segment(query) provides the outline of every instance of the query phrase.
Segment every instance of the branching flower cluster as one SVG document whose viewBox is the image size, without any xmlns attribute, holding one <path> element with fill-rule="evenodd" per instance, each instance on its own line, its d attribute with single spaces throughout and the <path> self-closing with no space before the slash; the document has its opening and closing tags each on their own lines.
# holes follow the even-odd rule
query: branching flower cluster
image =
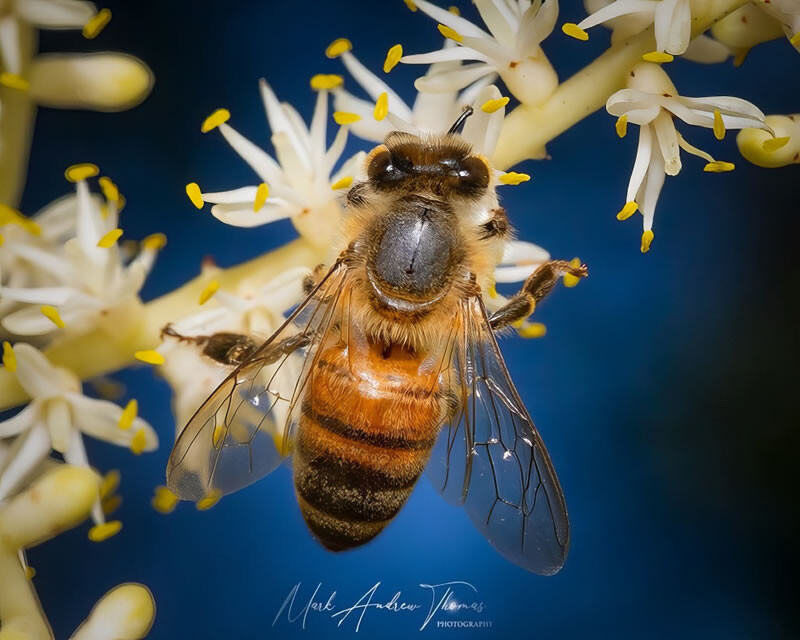
<svg viewBox="0 0 800 640">
<path fill-rule="evenodd" d="M 686 169 L 725 174 L 736 166 L 692 144 L 688 126 L 711 129 L 718 141 L 734 128 L 740 152 L 750 162 L 770 169 L 800 162 L 800 115 L 764 115 L 756 105 L 735 96 L 682 96 L 671 79 L 669 63 L 678 55 L 702 64 L 742 63 L 751 47 L 784 36 L 800 52 L 800 0 L 586 0 L 587 18 L 576 24 L 560 22 L 558 0 L 475 0 L 476 21 L 425 0 L 404 0 L 409 9 L 433 20 L 443 40 L 438 50 L 407 53 L 400 42 L 389 47 L 384 60 L 361 62 L 349 38 L 336 39 L 323 52 L 339 72 L 311 75 L 309 88 L 317 94 L 309 123 L 264 80 L 258 84 L 271 134 L 272 151 L 260 148 L 234 129 L 235 113 L 221 107 L 199 124 L 202 133 L 220 134 L 254 173 L 246 185 L 215 185 L 213 176 L 200 176 L 184 188 L 191 204 L 227 225 L 250 228 L 291 219 L 299 239 L 227 271 L 207 261 L 196 279 L 155 301 L 144 303 L 138 295 L 167 239 L 159 232 L 135 241 L 123 235 L 125 199 L 114 181 L 92 164 L 71 165 L 65 172 L 73 191 L 29 217 L 17 209 L 24 177 L 33 105 L 111 110 L 133 107 L 148 95 L 153 77 L 143 62 L 119 53 L 36 55 L 31 40 L 37 28 L 80 29 L 86 38 L 97 37 L 112 15 L 83 0 L 0 0 L 0 330 L 3 341 L 0 410 L 28 403 L 0 426 L 0 626 L 28 638 L 49 637 L 49 627 L 36 606 L 24 548 L 91 515 L 90 539 L 100 541 L 118 532 L 122 523 L 105 518 L 118 504 L 114 471 L 101 478 L 92 470 L 83 445 L 84 435 L 127 447 L 136 455 L 158 447 L 156 432 L 139 414 L 135 398 L 123 405 L 83 394 L 83 382 L 139 362 L 158 367 L 172 388 L 177 432 L 230 370 L 205 357 L 207 336 L 221 332 L 268 337 L 303 298 L 303 281 L 328 255 L 347 215 L 343 197 L 353 183 L 364 178 L 365 154 L 393 130 L 422 135 L 445 130 L 467 105 L 475 111 L 461 134 L 494 168 L 497 184 L 510 188 L 531 178 L 512 169 L 520 160 L 548 158 L 544 145 L 604 104 L 621 139 L 632 124 L 640 127 L 627 192 L 606 208 L 621 220 L 642 214 L 641 252 L 649 251 L 654 241 L 656 205 L 667 178 L 678 176 L 688 155 L 701 158 L 705 164 L 688 163 Z M 107 594 L 74 638 L 144 637 L 155 613 L 149 591 L 138 585 L 123 585 Z M 600 24 L 611 29 L 611 48 L 574 77 L 562 81 L 546 53 L 548 39 L 569 36 L 579 41 L 597 37 Z M 493 277 L 497 284 L 523 281 L 550 256 L 545 249 L 523 239 L 509 241 Z M 406 88 L 393 88 L 390 72 L 399 64 L 421 66 L 413 102 L 402 99 Z M 163 514 L 174 510 L 177 500 L 165 487 L 157 487 L 151 504 Z M 522 337 L 542 337 L 545 326 L 525 319 L 515 327 Z M 492 286 L 483 294 L 489 310 L 501 307 L 507 300 Z M 198 508 L 211 507 L 216 499 L 210 495 Z M 577 285 L 577 278 L 565 275 L 566 286 Z M 46 497 L 34 506 L 32 491 Z M 39 523 L 29 530 L 14 523 Z M 355 140 L 358 151 L 346 157 Z"/>
</svg>

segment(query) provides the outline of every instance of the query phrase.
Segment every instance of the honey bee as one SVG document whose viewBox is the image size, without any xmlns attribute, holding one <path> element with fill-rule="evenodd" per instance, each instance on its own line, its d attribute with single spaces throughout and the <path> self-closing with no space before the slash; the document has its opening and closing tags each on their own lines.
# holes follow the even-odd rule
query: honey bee
<svg viewBox="0 0 800 640">
<path fill-rule="evenodd" d="M 569 549 L 570 531 L 564 496 L 545 446 L 510 377 L 496 340 L 497 332 L 527 317 L 564 275 L 587 276 L 587 266 L 574 267 L 565 261 L 549 261 L 538 268 L 506 305 L 490 314 L 482 301 L 511 230 L 505 210 L 498 204 L 494 169 L 457 133 L 472 110 L 467 109 L 446 134 L 420 136 L 394 131 L 366 157 L 366 179 L 353 184 L 344 198 L 343 249 L 329 268 L 320 267 L 303 282 L 307 297 L 261 347 L 227 333 L 205 340 L 206 355 L 235 368 L 190 420 L 174 446 L 167 466 L 168 487 L 182 499 L 195 500 L 236 491 L 273 471 L 284 458 L 292 457 L 296 497 L 308 528 L 324 547 L 337 551 L 359 547 L 379 534 L 400 511 L 426 466 L 440 492 L 452 503 L 463 505 L 474 524 L 502 555 L 529 571 L 549 575 L 561 569 Z"/>
</svg>

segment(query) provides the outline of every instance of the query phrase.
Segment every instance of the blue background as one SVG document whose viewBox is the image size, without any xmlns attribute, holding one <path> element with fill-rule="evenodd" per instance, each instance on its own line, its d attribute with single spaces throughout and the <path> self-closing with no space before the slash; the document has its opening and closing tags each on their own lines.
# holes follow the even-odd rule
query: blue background
<svg viewBox="0 0 800 640">
<path fill-rule="evenodd" d="M 522 164 L 534 179 L 501 194 L 521 238 L 539 243 L 559 258 L 579 256 L 591 266 L 591 277 L 574 290 L 559 289 L 535 314 L 549 329 L 543 340 L 506 339 L 504 347 L 509 367 L 549 447 L 567 496 L 573 527 L 572 552 L 563 571 L 550 579 L 528 574 L 495 554 L 458 510 L 445 504 L 423 480 L 393 524 L 372 545 L 343 555 L 330 554 L 313 542 L 299 514 L 287 468 L 201 514 L 187 504 L 165 517 L 149 507 L 153 487 L 161 483 L 173 431 L 168 388 L 148 367 L 118 374 L 162 438 L 161 450 L 137 459 L 125 450 L 87 440 L 90 460 L 102 469 L 121 468 L 124 531 L 100 545 L 86 541 L 86 524 L 30 551 L 36 587 L 58 638 L 66 638 L 105 591 L 121 581 L 142 581 L 152 589 L 159 607 L 151 638 L 349 637 L 352 618 L 341 627 L 313 613 L 304 632 L 297 624 L 271 622 L 291 586 L 302 581 L 301 595 L 322 582 L 322 594 L 337 589 L 337 606 L 353 603 L 378 580 L 383 600 L 402 589 L 404 600 L 428 604 L 420 584 L 462 579 L 476 585 L 485 613 L 436 618 L 492 620 L 493 629 L 470 632 L 427 628 L 427 634 L 546 638 L 793 637 L 798 630 L 796 573 L 798 408 L 795 391 L 798 313 L 794 231 L 800 169 L 763 170 L 739 158 L 733 134 L 718 143 L 708 131 L 679 126 L 692 142 L 738 165 L 732 174 L 704 174 L 701 160 L 685 156 L 682 174 L 668 180 L 658 205 L 653 248 L 646 256 L 639 253 L 640 218 L 617 222 L 635 152 L 636 129 L 623 141 L 615 136 L 612 117 L 600 111 L 549 144 L 552 160 Z M 134 53 L 152 66 L 158 80 L 151 97 L 139 108 L 121 115 L 39 110 L 23 210 L 29 213 L 68 191 L 62 169 L 75 162 L 93 161 L 116 180 L 129 200 L 122 225 L 130 239 L 163 230 L 170 240 L 143 292 L 145 300 L 163 294 L 197 274 L 202 257 L 210 254 L 222 265 L 234 264 L 280 245 L 296 235 L 285 221 L 251 231 L 227 227 L 189 205 L 182 187 L 195 179 L 208 191 L 252 184 L 253 174 L 217 134 L 200 135 L 199 124 L 215 107 L 228 107 L 237 130 L 269 149 L 269 135 L 256 84 L 262 75 L 308 119 L 314 98 L 307 81 L 316 72 L 341 72 L 341 64 L 322 55 L 329 41 L 349 36 L 360 59 L 377 71 L 389 46 L 402 41 L 407 52 L 430 51 L 441 43 L 433 21 L 397 2 L 147 2 L 106 1 L 115 18 L 98 39 L 87 43 L 76 32 L 42 33 L 42 51 L 112 49 Z M 784 39 L 755 48 L 739 70 L 729 63 L 708 67 L 677 60 L 667 69 L 683 95 L 734 95 L 753 101 L 768 114 L 798 110 L 798 58 Z M 609 35 L 599 27 L 584 44 L 554 32 L 545 49 L 564 79 L 602 52 Z M 416 634 L 422 614 L 370 611 L 359 636 L 405 638 Z M 400 66 L 391 75 L 393 86 L 409 99 L 418 69 Z M 558 24 L 585 16 L 580 2 L 565 0 Z"/>
</svg>

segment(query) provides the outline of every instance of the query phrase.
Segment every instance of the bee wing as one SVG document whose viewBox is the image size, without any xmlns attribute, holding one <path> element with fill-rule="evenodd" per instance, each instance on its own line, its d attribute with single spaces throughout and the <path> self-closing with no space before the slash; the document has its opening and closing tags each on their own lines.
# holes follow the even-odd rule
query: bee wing
<svg viewBox="0 0 800 640">
<path fill-rule="evenodd" d="M 463 506 L 476 527 L 503 556 L 527 570 L 544 575 L 555 574 L 563 565 L 569 548 L 570 532 L 564 496 L 546 448 L 511 379 L 490 326 L 484 305 L 478 297 L 463 302 L 451 336 L 449 360 L 453 364 L 444 374 L 449 380 L 449 387 L 459 402 L 453 417 L 444 425 L 427 470 L 435 485 L 449 502 Z"/>
<path fill-rule="evenodd" d="M 279 329 L 227 377 L 197 411 L 180 434 L 172 450 L 167 467 L 167 485 L 181 499 L 197 501 L 211 495 L 224 495 L 245 487 L 273 471 L 291 453 L 298 410 L 317 348 L 334 325 L 338 301 L 347 269 L 338 261 L 309 296 L 296 308 Z"/>
</svg>

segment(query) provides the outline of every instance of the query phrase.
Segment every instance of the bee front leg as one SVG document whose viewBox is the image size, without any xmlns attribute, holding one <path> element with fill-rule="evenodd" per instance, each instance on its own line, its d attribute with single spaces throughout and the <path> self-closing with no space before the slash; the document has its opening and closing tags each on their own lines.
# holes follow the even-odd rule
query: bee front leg
<svg viewBox="0 0 800 640">
<path fill-rule="evenodd" d="M 490 317 L 490 325 L 493 330 L 498 330 L 527 317 L 534 311 L 536 304 L 552 290 L 560 278 L 567 274 L 582 278 L 588 276 L 588 267 L 584 264 L 576 268 L 566 261 L 553 260 L 542 264 L 526 281 L 520 291 Z"/>
<path fill-rule="evenodd" d="M 304 294 L 309 295 L 317 286 L 326 274 L 328 270 L 325 264 L 320 264 L 315 267 L 313 271 L 304 278 L 302 285 Z"/>
</svg>

